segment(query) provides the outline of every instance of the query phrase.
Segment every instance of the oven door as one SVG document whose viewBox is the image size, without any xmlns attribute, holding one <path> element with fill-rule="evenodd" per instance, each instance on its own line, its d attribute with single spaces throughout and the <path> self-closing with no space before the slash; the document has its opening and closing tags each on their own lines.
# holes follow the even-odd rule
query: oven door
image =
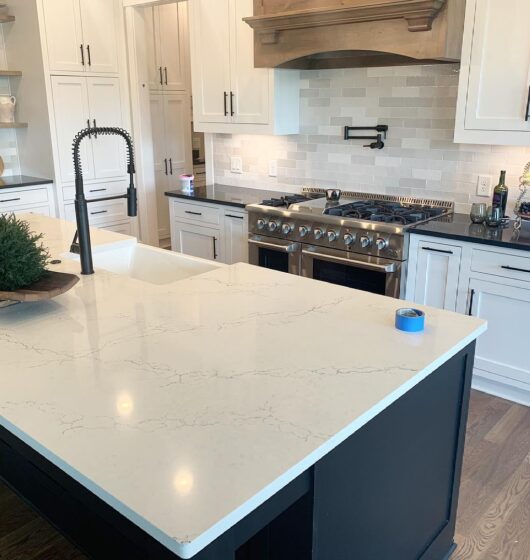
<svg viewBox="0 0 530 560">
<path fill-rule="evenodd" d="M 301 267 L 301 275 L 306 277 L 373 293 L 399 298 L 401 294 L 401 283 L 402 263 L 398 261 L 348 252 L 313 246 L 304 245 L 302 250 Z"/>
<path fill-rule="evenodd" d="M 300 273 L 301 245 L 300 243 L 268 237 L 254 235 L 249 237 L 249 263 L 254 265 L 279 271 L 299 275 Z"/>
</svg>

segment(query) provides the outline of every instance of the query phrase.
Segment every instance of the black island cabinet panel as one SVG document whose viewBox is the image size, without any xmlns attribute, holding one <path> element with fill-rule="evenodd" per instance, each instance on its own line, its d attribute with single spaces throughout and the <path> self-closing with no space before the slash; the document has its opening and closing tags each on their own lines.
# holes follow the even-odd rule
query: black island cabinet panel
<svg viewBox="0 0 530 560">
<path fill-rule="evenodd" d="M 305 472 L 193 557 L 196 560 L 446 560 L 454 550 L 454 532 L 475 345 L 471 343 Z M 23 497 L 93 560 L 181 560 L 178 556 L 43 457 L 4 428 L 0 427 L 0 478 Z"/>
</svg>

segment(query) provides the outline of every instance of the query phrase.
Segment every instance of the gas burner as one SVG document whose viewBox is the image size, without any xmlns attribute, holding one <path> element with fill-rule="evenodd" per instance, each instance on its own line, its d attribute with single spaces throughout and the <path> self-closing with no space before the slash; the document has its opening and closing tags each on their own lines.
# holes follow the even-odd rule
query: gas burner
<svg viewBox="0 0 530 560">
<path fill-rule="evenodd" d="M 261 202 L 260 206 L 276 207 L 280 208 L 285 207 L 287 208 L 293 204 L 304 202 L 312 199 L 303 195 L 292 194 L 294 195 L 286 195 L 279 198 L 274 198 L 266 199 Z"/>
</svg>

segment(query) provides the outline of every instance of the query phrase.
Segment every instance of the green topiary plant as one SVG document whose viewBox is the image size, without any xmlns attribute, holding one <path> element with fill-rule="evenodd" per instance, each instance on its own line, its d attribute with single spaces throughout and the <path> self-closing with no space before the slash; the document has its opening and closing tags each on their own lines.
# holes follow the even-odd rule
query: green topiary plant
<svg viewBox="0 0 530 560">
<path fill-rule="evenodd" d="M 0 214 L 0 291 L 12 291 L 29 286 L 44 276 L 50 258 L 48 251 L 40 242 L 43 236 L 30 231 L 29 222 L 17 219 L 14 214 Z"/>
</svg>

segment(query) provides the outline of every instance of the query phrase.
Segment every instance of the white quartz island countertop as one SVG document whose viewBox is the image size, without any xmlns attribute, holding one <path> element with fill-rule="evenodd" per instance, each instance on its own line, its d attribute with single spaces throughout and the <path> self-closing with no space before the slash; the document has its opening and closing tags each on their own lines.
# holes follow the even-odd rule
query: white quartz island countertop
<svg viewBox="0 0 530 560">
<path fill-rule="evenodd" d="M 168 285 L 154 285 L 104 271 L 82 278 L 72 291 L 49 302 L 17 305 L 0 310 L 0 424 L 183 558 L 190 558 L 307 469 L 486 330 L 482 320 L 427 308 L 427 327 L 423 334 L 405 334 L 394 329 L 394 313 L 404 302 L 239 263 Z M 54 259 L 67 250 L 73 233 L 72 224 L 33 216 L 32 229 L 43 232 Z M 124 236 L 98 231 L 93 238 L 94 245 L 120 241 Z M 54 269 L 77 273 L 80 264 L 64 260 Z"/>
</svg>

